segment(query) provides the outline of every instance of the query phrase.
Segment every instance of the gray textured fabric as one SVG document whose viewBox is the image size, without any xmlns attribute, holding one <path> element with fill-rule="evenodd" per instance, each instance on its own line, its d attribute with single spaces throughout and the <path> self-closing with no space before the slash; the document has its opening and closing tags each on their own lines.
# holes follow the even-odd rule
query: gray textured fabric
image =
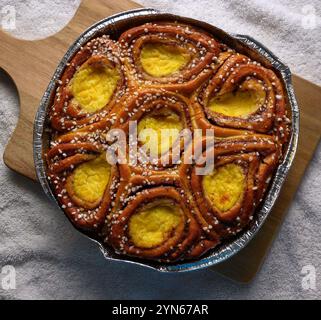
<svg viewBox="0 0 321 320">
<path fill-rule="evenodd" d="M 8 170 L 1 161 L 0 170 L 0 281 L 2 267 L 9 264 L 16 268 L 16 290 L 4 290 L 0 284 L 0 298 L 55 299 L 59 298 L 134 299 L 208 299 L 321 298 L 321 246 L 320 241 L 321 219 L 320 213 L 321 165 L 321 147 L 319 146 L 285 221 L 261 270 L 253 282 L 248 285 L 239 285 L 208 270 L 182 274 L 162 274 L 136 266 L 105 261 L 96 246 L 75 231 L 64 216 L 45 197 L 39 185 Z M 266 45 L 291 67 L 293 71 L 321 85 L 321 50 L 321 6 L 319 0 L 312 0 L 302 6 L 301 1 L 212 1 L 139 0 L 140 4 L 208 21 L 228 31 L 252 35 Z M 64 1 L 60 0 L 14 1 L 0 0 L 0 12 L 5 5 L 14 5 L 17 13 L 16 30 L 12 31 L 16 36 L 29 39 L 42 38 L 59 31 L 69 20 L 79 4 L 79 0 Z M 4 73 L 0 73 L 0 149 L 1 153 L 16 123 L 19 110 L 18 101 L 14 85 Z M 305 290 L 302 286 L 302 268 L 306 265 L 313 265 L 316 269 L 316 289 Z M 315 19 L 306 16 L 315 9 Z"/>
</svg>

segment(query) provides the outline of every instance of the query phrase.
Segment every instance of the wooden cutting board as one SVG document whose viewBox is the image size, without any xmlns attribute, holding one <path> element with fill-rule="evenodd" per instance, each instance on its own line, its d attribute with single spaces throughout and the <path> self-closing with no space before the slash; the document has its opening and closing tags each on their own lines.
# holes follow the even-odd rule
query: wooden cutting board
<svg viewBox="0 0 321 320">
<path fill-rule="evenodd" d="M 88 27 L 98 21 L 115 13 L 140 7 L 139 5 L 128 0 L 83 0 L 74 17 L 65 28 L 56 34 L 46 39 L 34 41 L 27 41 L 16 39 L 0 30 L 0 67 L 6 71 L 12 78 L 16 85 L 20 101 L 20 114 L 17 126 L 4 152 L 4 161 L 7 166 L 17 172 L 34 180 L 36 179 L 33 158 L 32 146 L 33 124 L 35 114 L 42 96 L 59 62 L 73 41 Z M 321 129 L 321 121 L 319 115 L 321 108 L 321 88 L 301 78 L 294 76 L 294 86 L 301 110 L 301 129 L 299 146 L 297 156 L 277 203 L 273 211 L 258 234 L 245 249 L 232 258 L 211 269 L 239 282 L 249 282 L 255 275 L 259 269 L 293 198 L 300 181 L 320 139 Z"/>
</svg>

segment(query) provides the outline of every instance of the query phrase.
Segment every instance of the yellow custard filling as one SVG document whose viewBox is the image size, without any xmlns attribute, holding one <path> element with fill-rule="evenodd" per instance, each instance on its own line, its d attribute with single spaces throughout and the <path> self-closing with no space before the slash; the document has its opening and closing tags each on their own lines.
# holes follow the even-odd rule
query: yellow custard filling
<svg viewBox="0 0 321 320">
<path fill-rule="evenodd" d="M 80 107 L 84 111 L 87 113 L 92 113 L 98 111 L 107 105 L 111 98 L 117 86 L 120 76 L 119 72 L 117 69 L 102 63 L 96 63 L 94 64 L 88 64 L 84 65 L 76 72 L 71 81 L 70 85 L 72 94 L 73 94 L 75 101 Z"/>
<path fill-rule="evenodd" d="M 95 159 L 81 164 L 74 170 L 73 175 L 73 188 L 75 195 L 82 200 L 89 202 L 94 202 L 100 200 L 103 195 L 110 178 L 111 168 L 107 161 L 106 162 L 105 153 Z"/>
<path fill-rule="evenodd" d="M 152 203 L 147 205 L 131 217 L 129 223 L 129 235 L 135 246 L 143 248 L 151 248 L 160 245 L 169 238 L 171 234 L 181 222 L 183 216 L 180 207 L 169 201 L 159 203 Z"/>
<path fill-rule="evenodd" d="M 224 212 L 232 208 L 238 201 L 243 195 L 245 187 L 245 177 L 244 173 L 242 169 L 239 165 L 233 164 L 228 164 L 214 170 L 210 175 L 204 176 L 202 181 L 204 193 L 209 199 L 213 205 L 215 207 L 222 212 Z"/>
<path fill-rule="evenodd" d="M 230 92 L 217 96 L 210 100 L 208 107 L 212 111 L 220 113 L 224 115 L 235 117 L 243 117 L 248 115 L 257 111 L 260 106 L 264 103 L 266 96 L 265 90 L 261 84 L 254 80 L 248 80 L 243 83 L 241 88 L 237 89 L 236 91 Z"/>
<path fill-rule="evenodd" d="M 161 77 L 170 75 L 184 67 L 188 63 L 191 58 L 187 51 L 181 48 L 174 46 L 157 43 L 149 43 L 144 45 L 141 51 L 140 58 L 141 63 L 143 68 L 145 72 L 154 77 Z"/>
<path fill-rule="evenodd" d="M 155 156 L 160 155 L 169 150 L 173 145 L 179 136 L 180 132 L 183 128 L 183 125 L 181 120 L 180 115 L 170 109 L 162 108 L 151 112 L 146 115 L 139 121 L 138 126 L 138 133 L 141 143 L 147 147 L 148 145 L 151 155 Z"/>
</svg>

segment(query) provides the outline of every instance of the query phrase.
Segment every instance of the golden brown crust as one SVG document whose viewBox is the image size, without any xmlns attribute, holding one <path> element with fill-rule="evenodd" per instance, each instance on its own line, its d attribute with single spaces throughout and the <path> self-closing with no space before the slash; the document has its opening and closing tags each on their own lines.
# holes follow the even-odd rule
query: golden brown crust
<svg viewBox="0 0 321 320">
<path fill-rule="evenodd" d="M 58 82 L 58 86 L 56 92 L 53 105 L 49 116 L 52 127 L 59 131 L 64 132 L 79 128 L 98 121 L 106 117 L 117 101 L 124 93 L 124 88 L 126 88 L 126 81 L 121 62 L 119 58 L 120 56 L 120 51 L 117 43 L 111 40 L 108 37 L 104 36 L 92 40 L 85 45 L 73 58 L 68 64 L 61 78 Z M 120 76 L 115 90 L 110 100 L 107 105 L 97 112 L 93 113 L 87 113 L 80 109 L 73 101 L 73 96 L 69 84 L 78 69 L 83 65 L 103 66 L 103 65 L 115 67 L 118 71 Z"/>
<path fill-rule="evenodd" d="M 120 129 L 128 135 L 129 133 L 129 123 L 135 121 L 139 123 L 143 116 L 152 111 L 156 111 L 165 108 L 174 112 L 179 115 L 183 128 L 186 129 L 192 130 L 191 121 L 188 106 L 189 108 L 189 99 L 180 94 L 179 94 L 164 90 L 160 91 L 154 88 L 152 89 L 136 90 L 133 95 L 124 97 L 120 104 L 127 107 L 118 111 L 117 117 L 111 129 Z M 156 163 L 151 163 L 148 161 L 139 161 L 139 158 L 136 164 L 131 166 L 132 170 L 137 173 L 141 172 L 147 169 L 161 170 L 165 168 L 170 168 L 174 166 L 174 162 L 171 148 L 170 150 L 161 156 Z M 183 142 L 181 140 L 180 145 L 179 149 L 183 150 Z M 164 161 L 165 157 L 169 160 Z"/>
<path fill-rule="evenodd" d="M 267 186 L 272 173 L 278 163 L 277 146 L 270 137 L 260 137 L 254 136 L 245 136 L 233 137 L 216 141 L 210 148 L 214 148 L 215 162 L 215 170 L 227 164 L 234 163 L 241 167 L 246 178 L 243 194 L 232 208 L 226 211 L 222 212 L 214 206 L 204 193 L 202 182 L 203 176 L 197 175 L 195 171 L 196 165 L 191 170 L 191 176 L 190 187 L 201 213 L 203 218 L 213 230 L 223 238 L 227 238 L 240 232 L 253 218 L 253 214 L 255 209 L 262 200 L 261 193 Z"/>
<path fill-rule="evenodd" d="M 231 239 L 249 226 L 265 194 L 275 170 L 282 159 L 285 145 L 289 138 L 290 128 L 286 107 L 287 102 L 282 82 L 274 71 L 228 48 L 203 31 L 190 26 L 167 22 L 157 22 L 135 27 L 123 33 L 116 42 L 105 36 L 91 41 L 75 55 L 63 74 L 49 115 L 52 132 L 50 147 L 46 155 L 48 179 L 58 202 L 76 227 L 89 232 L 97 239 L 120 254 L 165 262 L 198 258 L 220 244 Z M 110 144 L 107 135 L 112 129 L 121 129 L 128 138 L 130 121 L 139 121 L 150 112 L 164 109 L 174 111 L 179 117 L 183 129 L 200 129 L 201 135 L 198 140 L 194 130 L 193 137 L 185 146 L 182 136 L 177 141 L 179 148 L 179 161 L 175 162 L 172 148 L 160 156 L 157 162 L 119 163 L 111 166 L 110 178 L 102 195 L 92 201 L 81 198 L 75 191 L 74 180 L 74 171 L 81 165 L 104 155 Z M 71 103 L 72 98 L 68 85 L 79 66 L 91 63 L 113 64 L 118 69 L 121 76 L 110 102 L 101 110 L 92 114 L 85 114 Z M 153 202 L 169 200 L 179 207 L 183 218 L 162 243 L 150 248 L 142 248 L 135 244 L 128 232 L 129 221 L 138 211 Z M 245 179 L 241 195 L 233 205 L 224 211 L 220 210 L 205 193 L 202 181 L 204 176 L 197 174 L 197 170 L 205 166 L 196 160 L 207 152 L 213 153 L 215 171 L 230 164 L 236 164 Z M 170 76 L 154 77 L 144 71 L 139 60 L 142 46 L 155 42 L 190 50 L 194 60 Z M 236 117 L 224 115 L 208 108 L 209 101 L 218 95 L 235 91 L 249 78 L 264 87 L 265 100 L 261 107 L 249 115 Z M 214 129 L 214 137 L 205 137 L 206 129 Z M 130 158 L 129 145 L 120 151 Z M 169 161 L 164 165 L 162 161 L 166 156 Z M 197 156 L 192 157 L 196 150 L 200 150 Z"/>
<path fill-rule="evenodd" d="M 85 231 L 94 231 L 98 232 L 104 223 L 107 212 L 110 210 L 113 199 L 114 200 L 116 191 L 118 187 L 119 179 L 117 168 L 113 168 L 111 175 L 111 178 L 101 199 L 95 203 L 89 203 L 79 199 L 75 200 L 76 196 L 74 195 L 73 190 L 67 177 L 70 172 L 66 171 L 63 174 L 49 173 L 48 178 L 52 186 L 54 192 L 59 202 L 69 218 L 75 226 Z"/>
<path fill-rule="evenodd" d="M 288 141 L 289 129 L 287 125 L 286 99 L 281 82 L 273 71 L 262 66 L 257 62 L 243 55 L 236 53 L 224 54 L 219 60 L 219 68 L 208 81 L 195 92 L 191 108 L 191 112 L 195 125 L 203 129 L 207 129 L 214 128 L 216 136 L 221 137 L 259 133 L 274 135 L 282 142 Z M 211 98 L 214 98 L 222 94 L 235 91 L 239 87 L 248 79 L 252 79 L 261 85 L 264 89 L 266 95 L 264 103 L 257 111 L 246 116 L 228 116 L 211 110 L 207 107 Z"/>
<path fill-rule="evenodd" d="M 156 259 L 160 261 L 168 261 L 176 260 L 192 245 L 194 241 L 200 237 L 200 231 L 198 225 L 191 213 L 191 211 L 185 201 L 184 196 L 178 189 L 167 186 L 161 186 L 137 192 L 133 196 L 129 193 L 126 197 L 130 198 L 125 207 L 122 207 L 119 202 L 116 205 L 112 215 L 111 214 L 110 228 L 107 227 L 107 238 L 105 240 L 121 252 L 132 256 L 143 257 L 149 259 Z M 143 206 L 145 202 L 154 201 L 161 198 L 171 199 L 180 207 L 183 213 L 183 218 L 179 225 L 164 243 L 158 246 L 150 248 L 143 248 L 137 247 L 131 242 L 127 232 L 128 230 L 127 226 L 130 218 L 140 206 Z"/>
<path fill-rule="evenodd" d="M 123 49 L 125 57 L 125 62 L 128 72 L 128 77 L 131 85 L 135 87 L 139 87 L 143 86 L 151 88 L 160 88 L 173 91 L 187 92 L 191 92 L 197 88 L 210 74 L 211 70 L 215 67 L 214 62 L 220 51 L 219 43 L 212 37 L 207 34 L 189 26 L 172 23 L 166 23 L 161 22 L 157 23 L 148 23 L 131 29 L 125 32 L 120 36 L 119 41 Z M 181 70 L 172 75 L 163 77 L 152 77 L 143 70 L 139 59 L 141 50 L 144 45 L 151 42 L 164 43 L 176 47 L 183 47 L 189 50 L 192 54 L 191 61 Z"/>
</svg>

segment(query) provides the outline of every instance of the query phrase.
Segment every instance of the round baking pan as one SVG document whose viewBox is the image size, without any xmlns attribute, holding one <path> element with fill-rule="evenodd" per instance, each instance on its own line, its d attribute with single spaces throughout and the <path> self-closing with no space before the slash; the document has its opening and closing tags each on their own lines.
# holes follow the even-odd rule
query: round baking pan
<svg viewBox="0 0 321 320">
<path fill-rule="evenodd" d="M 44 191 L 49 197 L 63 211 L 52 192 L 46 176 L 46 164 L 43 158 L 49 144 L 47 111 L 51 104 L 54 96 L 57 84 L 68 62 L 80 48 L 91 39 L 106 33 L 113 39 L 117 39 L 121 33 L 130 28 L 147 22 L 160 21 L 176 21 L 199 27 L 213 35 L 217 39 L 238 52 L 242 53 L 259 62 L 263 65 L 274 70 L 282 80 L 287 95 L 288 107 L 292 123 L 291 134 L 282 163 L 278 167 L 263 202 L 256 212 L 250 225 L 233 239 L 211 250 L 198 260 L 168 264 L 153 262 L 146 260 L 141 260 L 116 254 L 112 248 L 105 247 L 97 241 L 86 235 L 90 239 L 97 243 L 104 256 L 108 260 L 116 260 L 140 265 L 164 272 L 175 272 L 196 270 L 212 266 L 230 258 L 246 246 L 258 231 L 271 211 L 275 202 L 279 195 L 282 186 L 293 161 L 296 151 L 299 133 L 299 110 L 291 80 L 291 73 L 288 67 L 279 60 L 276 56 L 260 43 L 247 35 L 229 34 L 216 27 L 204 22 L 171 14 L 160 12 L 153 9 L 139 9 L 120 13 L 99 21 L 86 30 L 70 47 L 60 62 L 43 96 L 35 118 L 33 150 L 36 173 Z"/>
</svg>

